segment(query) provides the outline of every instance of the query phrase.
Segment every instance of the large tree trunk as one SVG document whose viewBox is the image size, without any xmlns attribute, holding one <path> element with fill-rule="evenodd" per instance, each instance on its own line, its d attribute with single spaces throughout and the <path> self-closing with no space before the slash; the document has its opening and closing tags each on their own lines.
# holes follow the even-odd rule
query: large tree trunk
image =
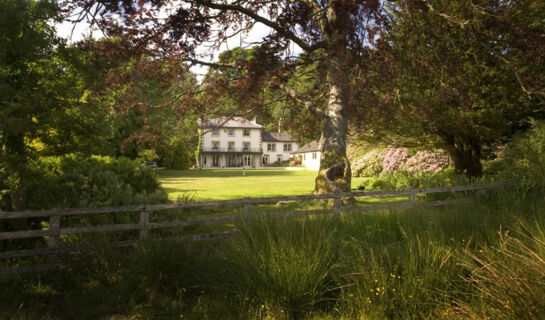
<svg viewBox="0 0 545 320">
<path fill-rule="evenodd" d="M 344 69 L 346 57 L 346 24 L 347 19 L 346 4 L 340 0 L 332 2 L 328 10 L 329 28 L 328 38 L 330 45 L 328 51 L 328 70 L 327 70 L 330 93 L 328 105 L 324 119 L 324 125 L 320 140 L 320 147 L 322 154 L 319 173 L 316 181 L 314 193 L 320 193 L 350 192 L 351 188 L 351 171 L 349 162 L 346 155 L 346 139 L 348 126 L 346 98 L 348 81 L 347 75 Z"/>
<path fill-rule="evenodd" d="M 458 174 L 463 174 L 469 177 L 478 177 L 482 176 L 481 149 L 480 145 L 476 143 L 470 143 L 458 142 L 449 146 L 449 152 L 453 160 L 454 168 Z"/>
</svg>

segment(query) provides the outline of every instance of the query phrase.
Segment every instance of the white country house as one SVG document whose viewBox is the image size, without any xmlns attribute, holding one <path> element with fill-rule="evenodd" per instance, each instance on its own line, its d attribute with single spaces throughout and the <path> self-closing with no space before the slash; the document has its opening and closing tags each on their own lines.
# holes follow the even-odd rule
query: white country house
<svg viewBox="0 0 545 320">
<path fill-rule="evenodd" d="M 293 150 L 297 150 L 297 140 L 285 133 L 269 133 L 263 132 L 263 126 L 259 124 L 254 120 L 252 121 L 239 117 L 231 118 L 200 119 L 198 123 L 200 139 L 200 168 L 248 167 L 259 168 L 278 161 L 289 160 L 290 154 Z"/>
<path fill-rule="evenodd" d="M 308 144 L 303 146 L 292 152 L 293 157 L 298 157 L 302 164 L 306 169 L 311 170 L 319 171 L 320 165 L 320 161 L 322 157 L 322 152 L 319 145 L 319 141 L 313 141 Z"/>
<path fill-rule="evenodd" d="M 278 162 L 289 161 L 291 157 L 291 154 L 293 151 L 298 149 L 297 139 L 288 134 L 281 132 L 263 132 L 262 135 L 263 162 L 263 166 L 271 163 Z"/>
</svg>

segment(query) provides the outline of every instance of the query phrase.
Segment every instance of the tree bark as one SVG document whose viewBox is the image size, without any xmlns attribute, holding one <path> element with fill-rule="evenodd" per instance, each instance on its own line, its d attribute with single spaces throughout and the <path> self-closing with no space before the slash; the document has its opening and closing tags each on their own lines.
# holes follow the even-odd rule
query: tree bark
<svg viewBox="0 0 545 320">
<path fill-rule="evenodd" d="M 452 157 L 455 170 L 458 174 L 463 174 L 469 177 L 482 177 L 481 148 L 479 144 L 473 143 L 468 143 L 458 142 L 460 143 L 455 143 L 449 147 L 449 151 Z"/>
<path fill-rule="evenodd" d="M 328 104 L 324 117 L 324 125 L 319 143 L 322 154 L 319 174 L 317 175 L 314 193 L 320 193 L 349 192 L 351 188 L 351 171 L 349 162 L 346 155 L 346 139 L 348 126 L 346 98 L 348 79 L 345 68 L 347 44 L 346 35 L 346 23 L 349 19 L 346 5 L 343 0 L 333 1 L 328 10 L 328 29 L 326 40 L 328 40 L 328 79 L 330 94 Z"/>
</svg>

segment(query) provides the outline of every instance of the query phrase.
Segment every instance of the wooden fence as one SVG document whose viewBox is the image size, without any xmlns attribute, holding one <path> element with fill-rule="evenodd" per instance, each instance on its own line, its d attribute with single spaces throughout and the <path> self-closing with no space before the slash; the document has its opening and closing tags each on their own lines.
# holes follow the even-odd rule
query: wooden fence
<svg viewBox="0 0 545 320">
<path fill-rule="evenodd" d="M 117 247 L 124 247 L 133 246 L 148 240 L 150 230 L 199 225 L 205 225 L 224 222 L 231 222 L 237 219 L 238 215 L 229 215 L 207 218 L 199 218 L 188 220 L 177 220 L 157 222 L 150 222 L 150 213 L 174 209 L 198 208 L 232 206 L 244 206 L 244 213 L 250 213 L 254 205 L 294 201 L 333 200 L 333 208 L 309 210 L 277 211 L 270 213 L 271 216 L 297 216 L 352 212 L 360 212 L 438 206 L 472 202 L 472 198 L 463 198 L 435 201 L 416 201 L 416 194 L 449 193 L 464 191 L 486 190 L 494 188 L 505 187 L 504 183 L 491 184 L 413 189 L 389 191 L 379 191 L 326 194 L 315 194 L 291 196 L 254 198 L 212 201 L 112 207 L 69 209 L 56 209 L 36 211 L 0 212 L 0 223 L 11 219 L 47 218 L 49 222 L 49 229 L 0 232 L 0 241 L 19 239 L 38 238 L 46 237 L 48 246 L 44 248 L 5 251 L 0 253 L 0 259 L 7 259 L 47 255 L 54 258 L 57 254 L 81 250 L 85 250 L 85 245 L 60 246 L 60 235 L 125 231 L 138 230 L 139 235 L 138 239 L 110 242 L 106 246 Z M 110 213 L 123 213 L 126 212 L 139 212 L 139 222 L 135 223 L 61 228 L 61 218 L 71 216 L 92 215 Z M 350 198 L 375 197 L 385 197 L 388 196 L 408 196 L 408 202 L 363 206 L 343 206 L 343 199 Z M 55 263 L 11 269 L 0 270 L 0 276 L 18 274 L 28 272 L 51 270 L 59 266 Z M 226 238 L 230 236 L 231 232 L 221 232 L 178 237 L 175 239 L 184 241 Z"/>
</svg>

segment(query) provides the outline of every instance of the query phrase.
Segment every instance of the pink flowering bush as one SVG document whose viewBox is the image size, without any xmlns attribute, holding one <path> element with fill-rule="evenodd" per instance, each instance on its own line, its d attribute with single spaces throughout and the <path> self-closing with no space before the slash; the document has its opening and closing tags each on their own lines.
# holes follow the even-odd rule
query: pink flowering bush
<svg viewBox="0 0 545 320">
<path fill-rule="evenodd" d="M 380 175 L 382 176 L 400 173 L 415 176 L 426 174 L 436 174 L 448 167 L 449 163 L 448 155 L 442 150 L 438 150 L 434 152 L 428 151 L 418 151 L 412 155 L 408 148 L 389 148 L 384 150 L 378 149 L 373 149 L 357 159 L 352 160 L 352 168 L 354 176 L 365 176 L 367 177 Z"/>
<path fill-rule="evenodd" d="M 449 166 L 449 159 L 445 152 L 441 150 L 435 152 L 423 151 L 419 151 L 413 156 L 407 159 L 403 169 L 412 175 L 416 175 L 424 173 L 429 173 L 434 174 L 438 173 L 444 169 Z"/>
<path fill-rule="evenodd" d="M 354 176 L 360 176 L 367 177 L 379 175 L 383 170 L 383 159 L 385 151 L 380 149 L 372 149 L 372 150 L 355 159 L 352 159 L 352 171 Z"/>
<path fill-rule="evenodd" d="M 409 160 L 408 153 L 408 148 L 390 148 L 386 150 L 383 160 L 383 168 L 382 175 L 387 174 L 392 174 L 399 171 L 405 171 L 403 170 L 405 163 Z"/>
</svg>

